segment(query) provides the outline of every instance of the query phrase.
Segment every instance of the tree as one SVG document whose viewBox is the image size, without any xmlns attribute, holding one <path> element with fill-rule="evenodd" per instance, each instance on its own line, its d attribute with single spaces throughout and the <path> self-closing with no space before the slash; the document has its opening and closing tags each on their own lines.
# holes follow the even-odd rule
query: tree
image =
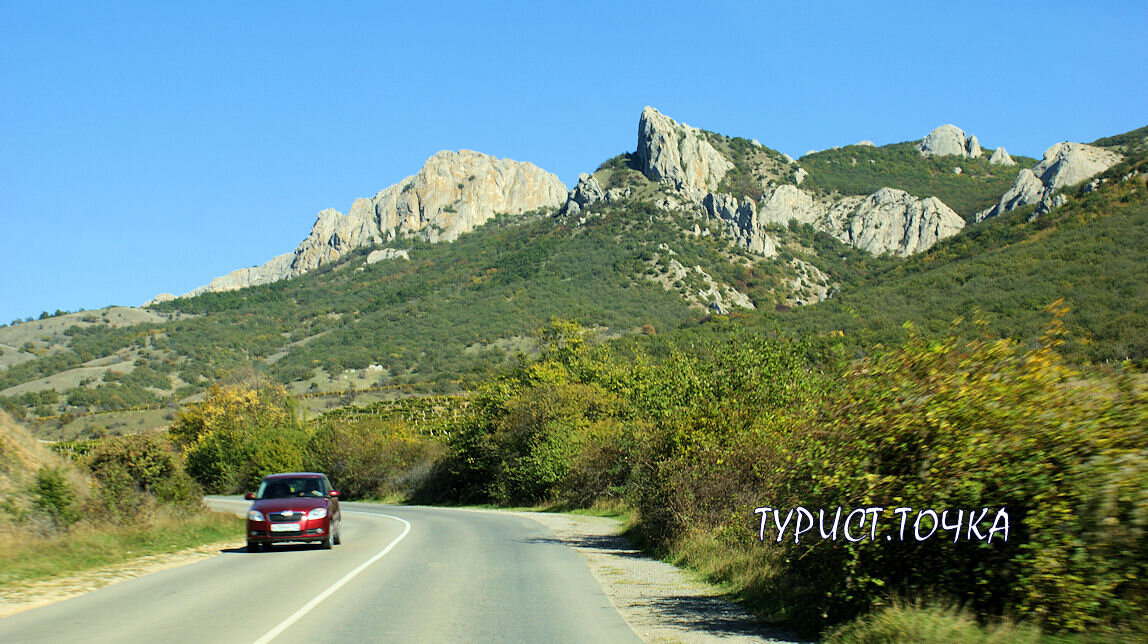
<svg viewBox="0 0 1148 644">
<path fill-rule="evenodd" d="M 209 492 L 222 493 L 250 490 L 264 475 L 275 472 L 296 470 L 302 467 L 307 434 L 298 420 L 295 401 L 280 384 L 264 384 L 256 388 L 247 385 L 213 386 L 203 403 L 178 411 L 170 433 L 174 442 L 182 447 L 187 457 L 187 472 Z"/>
</svg>

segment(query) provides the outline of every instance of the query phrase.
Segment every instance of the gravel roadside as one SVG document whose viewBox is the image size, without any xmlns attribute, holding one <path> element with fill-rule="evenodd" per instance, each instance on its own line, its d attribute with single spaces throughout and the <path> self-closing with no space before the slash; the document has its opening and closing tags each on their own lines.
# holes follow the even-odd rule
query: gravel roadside
<svg viewBox="0 0 1148 644">
<path fill-rule="evenodd" d="M 791 643 L 802 642 L 789 632 L 762 624 L 736 604 L 724 599 L 719 588 L 694 579 L 677 567 L 648 557 L 619 535 L 622 523 L 616 519 L 566 514 L 528 512 L 523 514 L 541 523 L 554 532 L 558 540 L 576 550 L 586 558 L 589 568 L 615 607 L 638 635 L 646 642 L 764 642 Z"/>
</svg>

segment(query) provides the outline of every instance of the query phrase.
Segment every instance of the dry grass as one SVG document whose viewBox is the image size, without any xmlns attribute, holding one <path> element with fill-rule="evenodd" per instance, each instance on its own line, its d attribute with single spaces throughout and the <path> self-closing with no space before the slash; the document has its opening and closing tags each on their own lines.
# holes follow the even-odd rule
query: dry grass
<svg viewBox="0 0 1148 644">
<path fill-rule="evenodd" d="M 33 482 L 37 471 L 43 467 L 60 468 L 73 489 L 82 494 L 91 488 L 91 480 L 31 435 L 26 428 L 16 423 L 5 412 L 0 412 L 0 537 L 18 530 L 12 524 L 31 510 L 28 488 Z"/>
<path fill-rule="evenodd" d="M 189 514 L 181 514 L 171 511 L 156 512 L 145 525 L 107 526 L 87 522 L 78 524 L 67 532 L 46 537 L 38 535 L 33 531 L 11 532 L 0 540 L 0 588 L 101 568 L 141 557 L 175 552 L 207 543 L 241 539 L 243 534 L 242 519 L 232 514 L 202 510 Z"/>
<path fill-rule="evenodd" d="M 142 498 L 133 525 L 114 525 L 93 512 L 65 530 L 58 528 L 44 511 L 37 507 L 32 490 L 38 471 L 47 466 L 62 472 L 79 505 L 91 508 L 85 502 L 92 494 L 95 484 L 79 467 L 54 453 L 8 416 L 0 411 L 0 589 L 7 586 L 99 568 L 143 556 L 174 552 L 203 544 L 242 537 L 241 520 L 229 514 L 219 514 L 200 508 L 180 508 L 158 505 L 152 500 Z"/>
</svg>

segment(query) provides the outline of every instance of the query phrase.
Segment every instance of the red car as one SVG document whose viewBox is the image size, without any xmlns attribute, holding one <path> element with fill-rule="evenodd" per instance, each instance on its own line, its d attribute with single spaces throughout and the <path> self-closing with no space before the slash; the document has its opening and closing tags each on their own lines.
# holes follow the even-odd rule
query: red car
<svg viewBox="0 0 1148 644">
<path fill-rule="evenodd" d="M 256 492 L 246 494 L 245 498 L 254 501 L 247 515 L 247 552 L 257 552 L 275 543 L 292 542 L 317 542 L 326 550 L 341 542 L 341 516 L 337 491 L 333 490 L 327 477 L 322 473 L 302 472 L 269 475 L 264 478 Z"/>
</svg>

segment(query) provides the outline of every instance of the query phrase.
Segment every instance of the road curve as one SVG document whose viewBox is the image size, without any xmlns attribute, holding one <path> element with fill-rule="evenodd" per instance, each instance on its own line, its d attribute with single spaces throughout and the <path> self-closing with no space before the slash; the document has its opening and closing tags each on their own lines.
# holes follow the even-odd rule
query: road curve
<svg viewBox="0 0 1148 644">
<path fill-rule="evenodd" d="M 48 606 L 0 619 L 0 642 L 273 642 L 277 644 L 362 641 L 632 642 L 638 640 L 596 583 L 580 554 L 560 543 L 548 529 L 526 517 L 452 509 L 343 503 L 343 544 L 327 551 L 308 546 L 277 546 L 272 552 L 250 553 L 238 548 L 205 561 L 144 576 Z M 248 502 L 215 496 L 208 501 L 217 508 L 243 512 Z"/>
</svg>

